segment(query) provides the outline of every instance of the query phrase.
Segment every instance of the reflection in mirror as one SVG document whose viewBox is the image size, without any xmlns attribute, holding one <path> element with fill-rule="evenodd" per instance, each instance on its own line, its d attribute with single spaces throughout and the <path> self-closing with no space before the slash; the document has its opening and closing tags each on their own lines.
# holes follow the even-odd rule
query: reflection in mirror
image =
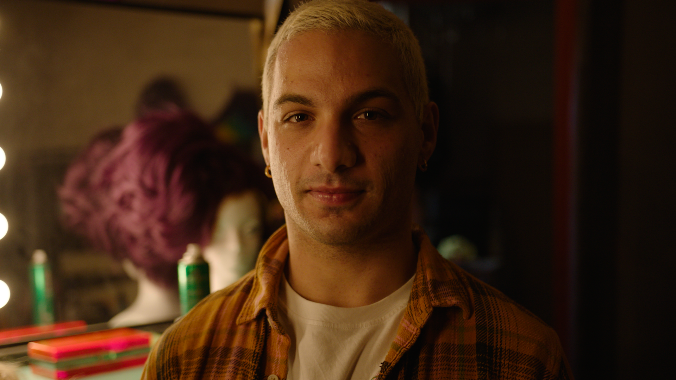
<svg viewBox="0 0 676 380">
<path fill-rule="evenodd" d="M 245 274 L 254 268 L 264 235 L 266 198 L 260 189 L 249 189 L 242 192 L 225 197 L 221 203 L 214 223 L 211 241 L 204 250 L 204 258 L 209 264 L 210 289 L 212 293 L 233 283 Z M 251 175 L 256 173 L 247 173 Z"/>
<path fill-rule="evenodd" d="M 112 327 L 131 326 L 172 320 L 180 315 L 177 281 L 177 263 L 191 243 L 204 247 L 214 240 L 214 233 L 221 234 L 221 222 L 226 221 L 228 244 L 214 246 L 217 255 L 242 256 L 243 251 L 256 253 L 252 260 L 246 255 L 247 271 L 251 270 L 262 241 L 263 206 L 272 194 L 272 189 L 259 166 L 235 148 L 217 139 L 213 127 L 190 112 L 183 110 L 174 103 L 159 102 L 162 107 L 153 111 L 146 111 L 122 130 L 115 129 L 96 136 L 80 156 L 69 166 L 63 186 L 58 189 L 66 225 L 87 238 L 93 245 L 121 261 L 126 272 L 137 284 L 137 294 L 131 305 L 109 320 Z M 260 194 L 263 199 L 243 197 L 254 202 L 241 203 L 239 194 Z M 244 236 L 240 227 L 247 227 L 254 222 L 252 234 Z M 245 223 L 241 226 L 241 217 L 255 217 Z M 229 207 L 219 209 L 222 201 Z"/>
<path fill-rule="evenodd" d="M 138 325 L 172 320 L 179 316 L 177 281 L 177 263 L 191 243 L 204 247 L 210 243 L 214 226 L 219 227 L 219 203 L 245 191 L 254 191 L 271 196 L 272 190 L 260 167 L 233 147 L 217 140 L 213 127 L 190 112 L 182 110 L 175 102 L 161 101 L 151 111 L 146 107 L 141 115 L 122 130 L 114 129 L 98 135 L 68 168 L 63 186 L 58 189 L 66 226 L 84 236 L 96 247 L 110 254 L 122 263 L 126 273 L 138 284 L 136 297 L 131 305 L 110 320 L 112 327 Z M 229 241 L 235 245 L 235 250 L 223 253 L 239 255 L 243 241 L 237 232 Z M 263 217 L 259 204 L 245 203 L 244 207 L 252 207 L 260 227 Z M 257 234 L 249 249 L 257 252 L 261 245 L 262 234 Z"/>
<path fill-rule="evenodd" d="M 223 113 L 235 92 L 242 90 L 257 93 L 258 83 L 255 47 L 258 43 L 260 21 L 82 3 L 35 0 L 3 0 L 0 4 L 0 78 L 4 92 L 0 106 L 0 144 L 9 158 L 0 175 L 0 210 L 13 226 L 0 242 L 0 278 L 8 285 L 12 296 L 0 312 L 0 329 L 29 325 L 33 321 L 28 269 L 31 252 L 41 248 L 47 253 L 54 274 L 55 314 L 57 321 L 83 320 L 89 323 L 105 322 L 131 304 L 138 292 L 136 285 L 126 274 L 122 265 L 61 226 L 56 191 L 69 164 L 94 135 L 112 126 L 129 124 L 136 116 L 136 103 L 145 85 L 155 78 L 165 76 L 174 78 L 185 91 L 186 100 L 193 112 L 207 120 L 214 120 Z M 255 113 L 251 122 L 255 131 Z"/>
</svg>

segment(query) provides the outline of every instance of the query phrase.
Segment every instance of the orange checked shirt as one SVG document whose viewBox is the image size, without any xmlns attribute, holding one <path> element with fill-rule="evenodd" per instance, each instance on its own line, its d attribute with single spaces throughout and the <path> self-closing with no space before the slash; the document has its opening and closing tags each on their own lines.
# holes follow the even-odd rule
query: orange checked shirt
<svg viewBox="0 0 676 380">
<path fill-rule="evenodd" d="M 452 263 L 442 258 L 422 231 L 414 227 L 413 238 L 419 248 L 417 268 L 411 295 L 395 338 L 381 365 L 378 379 L 511 379 L 515 380 L 538 379 L 572 379 L 571 372 L 555 332 L 535 316 L 495 289 L 476 279 Z M 286 231 L 284 227 L 273 234 L 263 248 L 255 270 L 236 283 L 207 297 L 164 333 L 150 354 L 143 373 L 143 379 L 286 379 L 290 340 L 279 323 L 277 295 L 288 250 Z"/>
</svg>

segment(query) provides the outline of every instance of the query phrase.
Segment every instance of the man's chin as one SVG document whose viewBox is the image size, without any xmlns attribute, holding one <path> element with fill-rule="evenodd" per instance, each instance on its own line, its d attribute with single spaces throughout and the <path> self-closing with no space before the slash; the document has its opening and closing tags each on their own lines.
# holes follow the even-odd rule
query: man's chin
<svg viewBox="0 0 676 380">
<path fill-rule="evenodd" d="M 365 223 L 338 223 L 334 221 L 321 221 L 323 222 L 307 223 L 306 233 L 314 240 L 325 245 L 334 246 L 347 246 L 362 242 L 366 237 L 370 230 L 369 225 Z"/>
</svg>

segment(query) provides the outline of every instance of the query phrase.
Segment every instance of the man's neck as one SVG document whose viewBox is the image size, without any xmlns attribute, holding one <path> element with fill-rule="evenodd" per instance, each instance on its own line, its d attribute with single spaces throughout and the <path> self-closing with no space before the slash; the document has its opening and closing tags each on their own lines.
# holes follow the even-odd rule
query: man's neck
<svg viewBox="0 0 676 380">
<path fill-rule="evenodd" d="M 413 242 L 410 227 L 385 239 L 381 239 L 377 242 L 335 246 L 323 244 L 308 237 L 292 226 L 287 226 L 290 253 L 285 270 L 290 285 L 301 296 L 311 301 L 339 307 L 357 307 L 372 304 L 384 298 L 405 284 L 415 273 L 417 258 L 417 252 Z"/>
</svg>

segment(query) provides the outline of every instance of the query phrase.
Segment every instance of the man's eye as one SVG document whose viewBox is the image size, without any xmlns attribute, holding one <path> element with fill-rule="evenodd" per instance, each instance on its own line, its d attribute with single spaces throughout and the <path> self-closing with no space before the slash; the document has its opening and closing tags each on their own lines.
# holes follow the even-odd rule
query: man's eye
<svg viewBox="0 0 676 380">
<path fill-rule="evenodd" d="M 309 118 L 310 117 L 306 114 L 295 114 L 291 116 L 286 120 L 295 123 L 303 122 L 308 120 Z"/>
<path fill-rule="evenodd" d="M 375 111 L 369 110 L 370 111 L 365 111 L 358 115 L 357 119 L 374 120 L 375 120 L 382 116 L 381 114 Z"/>
</svg>

